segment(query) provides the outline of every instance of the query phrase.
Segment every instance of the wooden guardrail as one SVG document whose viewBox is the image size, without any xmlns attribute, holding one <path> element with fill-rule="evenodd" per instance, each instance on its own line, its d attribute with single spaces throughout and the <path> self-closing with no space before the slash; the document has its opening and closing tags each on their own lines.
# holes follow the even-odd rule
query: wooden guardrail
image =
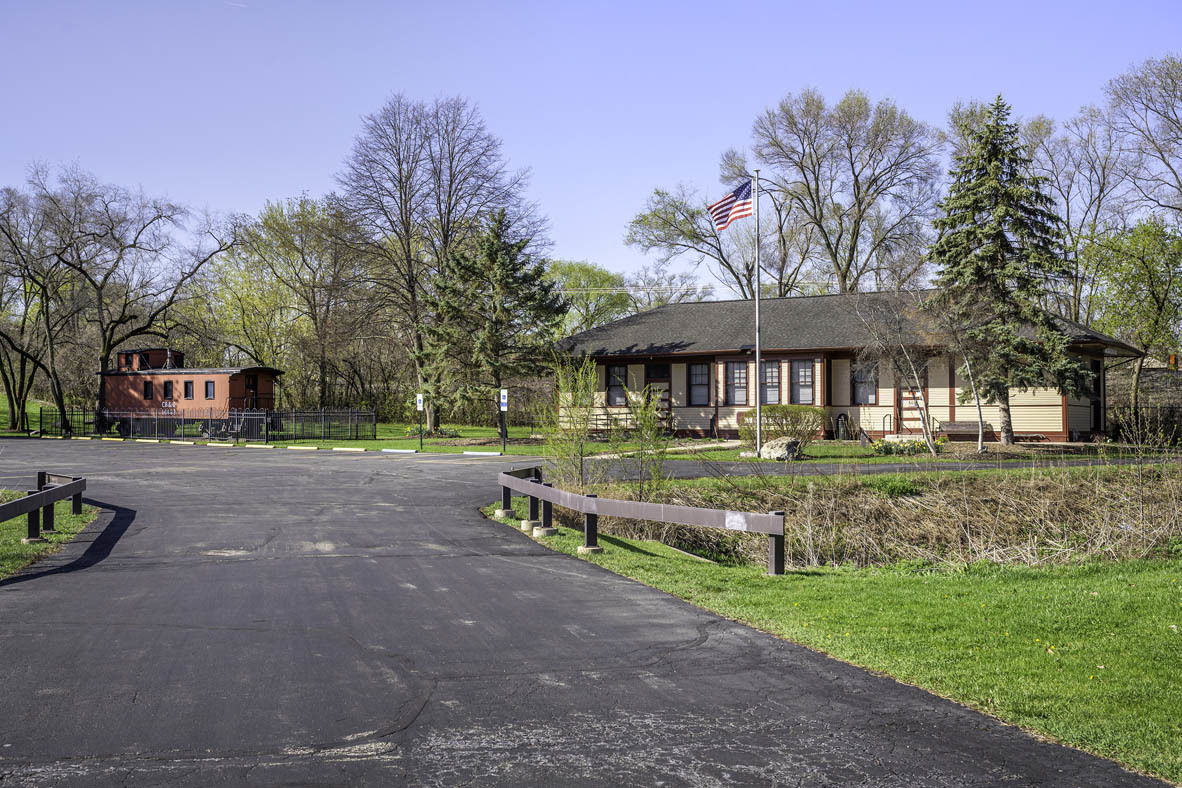
<svg viewBox="0 0 1182 788">
<path fill-rule="evenodd" d="M 72 502 L 72 514 L 82 514 L 82 494 L 86 489 L 86 478 L 67 476 L 40 471 L 37 475 L 37 489 L 28 491 L 26 496 L 4 504 L 0 504 L 0 523 L 22 515 L 27 515 L 27 536 L 21 540 L 24 544 L 43 542 L 42 532 L 55 533 L 54 507 L 56 502 L 70 498 Z"/>
<path fill-rule="evenodd" d="M 529 519 L 522 522 L 522 529 L 532 528 L 536 534 L 553 533 L 552 518 L 552 504 L 584 514 L 584 544 L 578 550 L 582 553 L 601 552 L 597 537 L 599 515 L 684 525 L 759 533 L 768 535 L 768 574 L 778 575 L 784 573 L 784 511 L 762 514 L 664 504 L 600 498 L 593 494 L 582 495 L 554 488 L 542 480 L 541 467 L 532 466 L 500 473 L 497 479 L 502 489 L 501 509 L 496 514 L 508 517 L 512 509 L 511 497 L 514 492 L 529 498 Z"/>
</svg>

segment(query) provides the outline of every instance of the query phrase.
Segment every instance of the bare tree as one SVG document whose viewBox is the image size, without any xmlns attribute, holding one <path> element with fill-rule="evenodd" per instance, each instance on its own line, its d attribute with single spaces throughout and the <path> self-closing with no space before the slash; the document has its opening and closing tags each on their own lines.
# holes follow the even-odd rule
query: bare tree
<svg viewBox="0 0 1182 788">
<path fill-rule="evenodd" d="M 1039 117 L 1024 125 L 1025 136 L 1032 150 L 1033 166 L 1036 173 L 1046 179 L 1049 191 L 1056 203 L 1064 237 L 1063 247 L 1069 269 L 1064 280 L 1052 295 L 1058 303 L 1047 305 L 1076 322 L 1089 323 L 1093 319 L 1098 285 L 1097 272 L 1080 253 L 1086 241 L 1106 226 L 1119 222 L 1131 167 L 1131 156 L 1122 149 L 1122 140 L 1108 111 L 1089 105 L 1056 130 L 1053 121 Z"/>
<path fill-rule="evenodd" d="M 1142 202 L 1157 211 L 1166 211 L 1174 216 L 1176 221 L 1182 217 L 1182 59 L 1174 54 L 1159 58 L 1151 58 L 1110 82 L 1106 90 L 1110 101 L 1116 129 L 1123 136 L 1127 152 L 1135 157 L 1132 181 Z"/>
<path fill-rule="evenodd" d="M 929 361 L 940 354 L 936 346 L 930 344 L 932 338 L 923 331 L 921 315 L 923 296 L 921 292 L 898 289 L 889 293 L 859 296 L 855 303 L 855 309 L 867 332 L 868 341 L 859 354 L 861 359 L 887 365 L 897 386 L 906 391 L 906 396 L 911 398 L 919 412 L 922 438 L 930 453 L 935 456 L 937 449 L 926 391 L 926 375 Z"/>
<path fill-rule="evenodd" d="M 700 286 L 693 274 L 682 272 L 673 272 L 665 262 L 641 267 L 636 273 L 626 277 L 626 285 L 631 303 L 630 313 L 635 314 L 669 304 L 701 301 L 710 299 L 713 290 L 708 286 Z"/>
<path fill-rule="evenodd" d="M 398 94 L 365 120 L 340 177 L 344 204 L 361 231 L 362 247 L 371 258 L 370 276 L 401 324 L 396 331 L 407 339 L 420 391 L 434 389 L 439 379 L 426 354 L 424 326 L 431 318 L 425 298 L 444 258 L 479 232 L 481 220 L 502 207 L 515 217 L 533 217 L 532 207 L 521 199 L 526 173 L 509 171 L 499 140 L 486 129 L 476 109 L 460 98 L 440 99 L 429 105 Z M 440 414 L 432 401 L 427 410 L 429 428 L 438 428 Z"/>
<path fill-rule="evenodd" d="M 940 136 L 886 99 L 873 106 L 864 92 L 851 91 L 830 108 L 817 90 L 806 90 L 788 97 L 756 119 L 753 132 L 755 158 L 768 169 L 769 190 L 774 190 L 816 230 L 820 253 L 830 266 L 829 274 L 837 292 L 855 292 L 866 278 L 882 268 L 884 249 L 912 243 L 906 239 L 925 228 L 934 211 L 939 171 Z"/>
</svg>

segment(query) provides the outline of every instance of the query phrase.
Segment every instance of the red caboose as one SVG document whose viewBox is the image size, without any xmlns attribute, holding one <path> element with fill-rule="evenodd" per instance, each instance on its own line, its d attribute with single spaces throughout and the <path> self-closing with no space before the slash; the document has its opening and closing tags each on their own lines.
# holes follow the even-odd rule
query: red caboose
<svg viewBox="0 0 1182 788">
<path fill-rule="evenodd" d="M 271 367 L 257 366 L 226 368 L 184 368 L 184 353 L 165 348 L 146 348 L 117 352 L 117 369 L 101 372 L 107 411 L 158 411 L 199 418 L 209 413 L 233 409 L 246 410 L 272 410 L 275 405 L 275 384 L 282 371 Z"/>
</svg>

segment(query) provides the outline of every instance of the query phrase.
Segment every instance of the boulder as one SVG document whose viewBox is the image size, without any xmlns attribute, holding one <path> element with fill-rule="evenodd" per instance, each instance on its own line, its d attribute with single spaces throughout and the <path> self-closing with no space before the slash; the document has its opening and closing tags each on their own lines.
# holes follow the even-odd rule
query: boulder
<svg viewBox="0 0 1182 788">
<path fill-rule="evenodd" d="M 759 453 L 760 459 L 768 460 L 785 461 L 792 459 L 798 459 L 800 455 L 799 441 L 793 438 L 783 437 L 769 441 L 762 446 Z"/>
</svg>

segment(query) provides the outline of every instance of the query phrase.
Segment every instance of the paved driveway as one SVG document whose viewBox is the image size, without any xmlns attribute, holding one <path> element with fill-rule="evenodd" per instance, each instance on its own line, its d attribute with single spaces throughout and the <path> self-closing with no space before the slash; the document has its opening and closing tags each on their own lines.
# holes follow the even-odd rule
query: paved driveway
<svg viewBox="0 0 1182 788">
<path fill-rule="evenodd" d="M 1159 785 L 1098 759 L 1043 742 L 947 702 L 724 620 L 583 562 L 545 551 L 518 532 L 484 520 L 475 509 L 495 499 L 498 458 L 382 456 L 136 444 L 0 440 L 0 485 L 26 489 L 36 468 L 87 475 L 90 497 L 111 511 L 59 556 L 0 586 L 0 784 L 63 786 L 375 785 L 609 785 L 1110 786 Z"/>
</svg>

